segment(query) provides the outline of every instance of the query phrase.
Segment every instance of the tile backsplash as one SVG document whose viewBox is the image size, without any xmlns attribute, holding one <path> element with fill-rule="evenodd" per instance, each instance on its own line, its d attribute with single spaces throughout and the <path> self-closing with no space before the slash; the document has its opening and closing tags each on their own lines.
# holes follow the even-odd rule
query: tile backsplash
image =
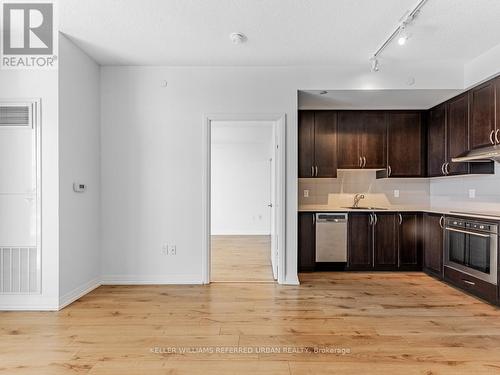
<svg viewBox="0 0 500 375">
<path fill-rule="evenodd" d="M 367 197 L 359 204 L 365 206 L 385 206 L 389 205 L 426 206 L 471 211 L 491 211 L 500 212 L 500 166 L 496 164 L 496 174 L 485 176 L 471 176 L 436 178 L 430 179 L 425 178 L 415 179 L 376 179 L 376 171 L 364 170 L 354 171 L 338 170 L 338 177 L 334 179 L 310 178 L 299 179 L 299 206 L 315 205 L 348 206 L 352 204 L 354 194 L 361 193 Z M 309 197 L 304 197 L 304 190 L 308 190 Z M 399 192 L 399 197 L 395 197 L 395 191 Z"/>
<path fill-rule="evenodd" d="M 497 162 L 495 166 L 496 171 L 495 175 L 481 176 L 452 177 L 432 179 L 430 183 L 431 205 L 437 207 L 449 207 L 462 209 L 468 211 L 472 210 L 483 211 L 496 211 L 500 212 L 500 170 L 499 165 Z M 475 197 L 471 198 L 470 193 Z"/>
<path fill-rule="evenodd" d="M 428 179 L 376 179 L 376 172 L 371 170 L 361 170 L 357 171 L 339 170 L 337 178 L 333 179 L 311 178 L 299 179 L 299 206 L 310 205 L 325 205 L 327 204 L 340 206 L 352 204 L 353 195 L 360 192 L 366 196 L 360 205 L 376 205 L 380 206 L 395 205 L 405 205 L 426 206 L 430 205 L 430 187 Z M 309 196 L 304 198 L 304 190 L 308 190 Z M 399 197 L 395 197 L 395 190 L 399 191 Z"/>
</svg>

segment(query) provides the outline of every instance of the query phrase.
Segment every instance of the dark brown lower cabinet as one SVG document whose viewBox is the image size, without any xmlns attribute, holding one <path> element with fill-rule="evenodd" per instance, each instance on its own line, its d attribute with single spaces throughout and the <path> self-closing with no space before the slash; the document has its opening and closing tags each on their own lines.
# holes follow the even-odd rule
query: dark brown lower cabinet
<svg viewBox="0 0 500 375">
<path fill-rule="evenodd" d="M 298 272 L 310 272 L 314 271 L 315 267 L 315 214 L 302 212 L 298 214 Z"/>
<path fill-rule="evenodd" d="M 374 221 L 373 225 L 374 231 L 374 268 L 377 270 L 393 270 L 397 269 L 398 263 L 398 224 L 397 219 L 398 215 L 395 213 L 377 213 L 373 215 Z"/>
<path fill-rule="evenodd" d="M 427 213 L 423 215 L 424 243 L 424 262 L 423 267 L 426 272 L 440 278 L 443 278 L 443 250 L 444 246 L 443 215 Z"/>
<path fill-rule="evenodd" d="M 398 213 L 399 235 L 398 241 L 399 257 L 398 261 L 400 270 L 413 271 L 422 271 L 422 223 L 421 225 L 422 215 L 418 213 Z"/>
<path fill-rule="evenodd" d="M 497 286 L 463 273 L 454 269 L 444 266 L 444 277 L 445 281 L 461 289 L 481 298 L 486 300 L 491 303 L 496 304 L 498 303 L 497 296 Z"/>
<path fill-rule="evenodd" d="M 350 270 L 369 270 L 373 269 L 373 228 L 371 224 L 371 215 L 367 213 L 354 213 L 349 214 L 348 223 L 348 263 L 347 268 Z"/>
</svg>

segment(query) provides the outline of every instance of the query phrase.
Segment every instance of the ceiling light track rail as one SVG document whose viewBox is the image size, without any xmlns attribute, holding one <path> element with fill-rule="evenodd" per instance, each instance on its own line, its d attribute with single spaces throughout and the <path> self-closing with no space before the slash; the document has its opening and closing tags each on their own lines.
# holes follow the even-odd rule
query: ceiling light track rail
<svg viewBox="0 0 500 375">
<path fill-rule="evenodd" d="M 378 57 L 391 42 L 399 35 L 402 40 L 403 41 L 398 44 L 402 45 L 408 36 L 403 35 L 407 26 L 412 23 L 428 0 L 420 0 L 418 4 L 413 8 L 413 10 L 404 15 L 402 19 L 396 28 L 391 34 L 377 50 L 372 54 L 370 58 L 371 66 L 371 70 L 375 72 L 379 70 L 379 64 Z"/>
</svg>

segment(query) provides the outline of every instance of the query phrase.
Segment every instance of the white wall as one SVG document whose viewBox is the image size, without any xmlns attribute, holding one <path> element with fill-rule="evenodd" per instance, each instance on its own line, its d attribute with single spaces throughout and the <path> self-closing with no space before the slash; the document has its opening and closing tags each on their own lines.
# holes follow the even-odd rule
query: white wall
<svg viewBox="0 0 500 375">
<path fill-rule="evenodd" d="M 104 282 L 201 282 L 202 274 L 201 253 L 203 237 L 202 214 L 202 174 L 204 163 L 202 151 L 202 130 L 204 113 L 285 113 L 287 117 L 287 163 L 286 282 L 293 283 L 297 281 L 296 247 L 297 207 L 297 89 L 328 89 L 406 88 L 409 74 L 415 77 L 416 84 L 410 88 L 463 88 L 463 68 L 457 65 L 420 63 L 412 66 L 397 67 L 387 63 L 379 73 L 372 74 L 367 65 L 331 68 L 243 67 L 102 67 L 102 241 Z M 161 248 L 163 243 L 176 243 L 178 254 L 174 257 L 161 256 Z M 169 81 L 167 88 L 160 85 L 163 80 Z"/>
<path fill-rule="evenodd" d="M 59 217 L 60 250 L 59 273 L 60 304 L 65 305 L 90 289 L 98 285 L 100 276 L 100 104 L 100 67 L 77 47 L 64 35 L 60 34 L 59 45 Z M 85 183 L 88 187 L 86 193 L 78 194 L 73 191 L 73 182 Z"/>
<path fill-rule="evenodd" d="M 212 126 L 211 164 L 211 235 L 270 235 L 271 225 L 269 204 L 271 200 L 271 165 L 273 132 L 272 123 L 246 125 L 244 122 L 218 123 L 213 121 Z"/>
<path fill-rule="evenodd" d="M 40 295 L 0 296 L 0 309 L 58 309 L 59 283 L 59 229 L 58 206 L 59 193 L 58 146 L 58 71 L 4 70 L 0 70 L 0 100 L 5 99 L 41 99 L 41 148 L 42 158 L 41 162 L 42 174 L 42 261 L 41 265 L 42 277 L 42 289 Z"/>
</svg>

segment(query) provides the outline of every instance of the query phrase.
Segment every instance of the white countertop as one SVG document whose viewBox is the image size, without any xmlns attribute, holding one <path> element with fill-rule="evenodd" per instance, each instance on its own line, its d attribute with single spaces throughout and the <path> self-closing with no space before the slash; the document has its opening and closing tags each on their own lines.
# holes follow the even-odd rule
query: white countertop
<svg viewBox="0 0 500 375">
<path fill-rule="evenodd" d="M 428 207 L 418 206 L 390 206 L 371 209 L 351 209 L 342 207 L 326 205 L 300 205 L 298 211 L 299 212 L 372 212 L 418 212 L 433 213 L 454 216 L 461 216 L 500 221 L 500 212 L 498 212 L 498 216 L 494 216 L 486 214 L 482 214 L 454 208 Z"/>
</svg>

